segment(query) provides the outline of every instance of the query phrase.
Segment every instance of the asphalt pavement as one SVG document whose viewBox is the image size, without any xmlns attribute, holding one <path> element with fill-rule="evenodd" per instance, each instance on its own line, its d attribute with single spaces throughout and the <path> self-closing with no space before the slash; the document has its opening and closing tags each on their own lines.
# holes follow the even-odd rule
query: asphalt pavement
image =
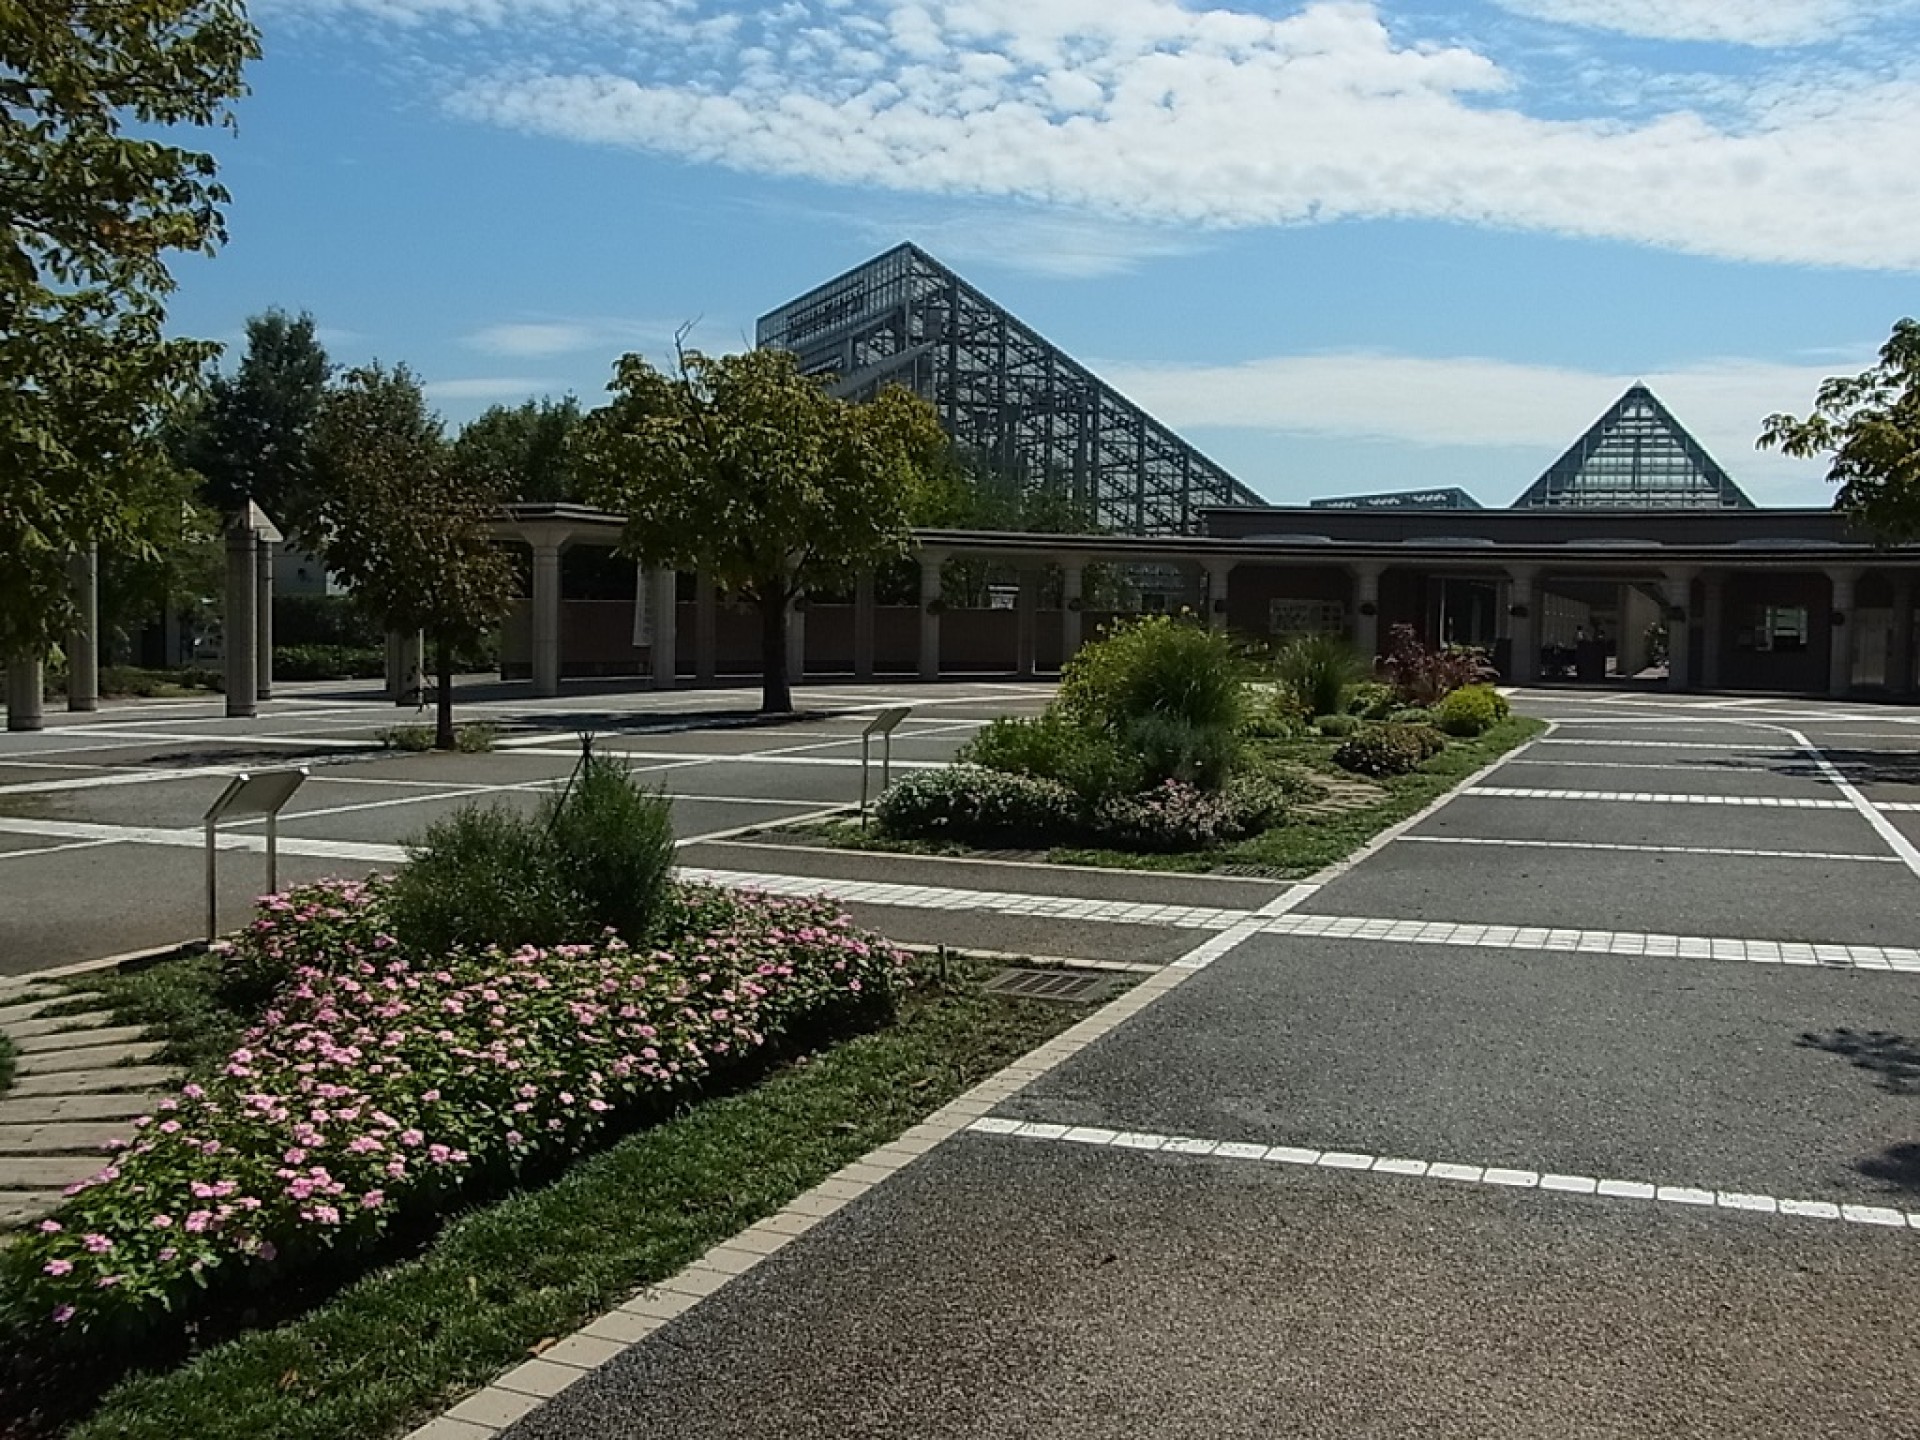
<svg viewBox="0 0 1920 1440">
<path fill-rule="evenodd" d="M 1152 998 L 1104 1033 L 1021 1067 L 1014 1094 L 739 1277 L 578 1380 L 508 1428 L 512 1440 L 762 1437 L 1920 1436 L 1913 1298 L 1920 1275 L 1920 860 L 1904 821 L 1920 759 L 1920 716 L 1886 707 L 1556 693 L 1520 697 L 1555 730 L 1354 866 L 1264 900 L 1227 931 L 1195 937 Z"/>
</svg>

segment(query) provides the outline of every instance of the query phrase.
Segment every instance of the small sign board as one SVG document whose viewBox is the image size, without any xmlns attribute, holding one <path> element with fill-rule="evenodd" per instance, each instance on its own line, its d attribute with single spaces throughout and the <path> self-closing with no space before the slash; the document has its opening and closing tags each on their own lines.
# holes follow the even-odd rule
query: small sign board
<svg viewBox="0 0 1920 1440">
<path fill-rule="evenodd" d="M 306 767 L 290 769 L 235 774 L 203 815 L 205 843 L 207 940 L 211 943 L 218 935 L 217 830 L 222 822 L 266 819 L 267 893 L 277 892 L 277 816 L 310 773 Z"/>
<path fill-rule="evenodd" d="M 864 823 L 870 790 L 869 781 L 872 742 L 877 737 L 882 741 L 882 767 L 881 792 L 890 784 L 891 737 L 894 731 L 911 713 L 911 706 L 887 707 L 877 713 L 862 731 L 862 767 L 860 813 Z"/>
</svg>

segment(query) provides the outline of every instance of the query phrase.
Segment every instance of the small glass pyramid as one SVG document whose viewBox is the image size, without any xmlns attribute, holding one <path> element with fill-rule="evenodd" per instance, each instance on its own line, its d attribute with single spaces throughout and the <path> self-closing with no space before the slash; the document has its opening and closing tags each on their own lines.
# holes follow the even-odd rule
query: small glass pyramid
<svg viewBox="0 0 1920 1440">
<path fill-rule="evenodd" d="M 1515 502 L 1514 508 L 1564 507 L 1577 508 L 1677 509 L 1753 508 L 1753 504 L 1726 472 L 1643 384 L 1635 384 L 1551 467 Z"/>
</svg>

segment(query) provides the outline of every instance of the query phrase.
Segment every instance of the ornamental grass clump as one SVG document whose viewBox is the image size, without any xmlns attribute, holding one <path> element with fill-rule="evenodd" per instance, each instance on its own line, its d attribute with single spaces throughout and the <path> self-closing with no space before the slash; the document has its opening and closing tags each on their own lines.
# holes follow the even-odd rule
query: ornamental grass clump
<svg viewBox="0 0 1920 1440">
<path fill-rule="evenodd" d="M 234 976 L 262 976 L 289 965 L 291 977 L 222 1068 L 163 1102 L 96 1176 L 72 1188 L 62 1209 L 0 1253 L 6 1323 L 20 1343 L 126 1340 L 172 1325 L 234 1293 L 292 1280 L 371 1249 L 396 1224 L 429 1221 L 463 1198 L 500 1187 L 529 1165 L 571 1155 L 778 1045 L 886 1013 L 905 982 L 905 955 L 855 927 L 832 903 L 691 890 L 675 895 L 674 910 L 697 925 L 667 944 L 633 947 L 621 940 L 423 956 L 402 949 L 387 926 L 385 884 L 310 886 L 277 899 L 231 949 Z"/>
</svg>

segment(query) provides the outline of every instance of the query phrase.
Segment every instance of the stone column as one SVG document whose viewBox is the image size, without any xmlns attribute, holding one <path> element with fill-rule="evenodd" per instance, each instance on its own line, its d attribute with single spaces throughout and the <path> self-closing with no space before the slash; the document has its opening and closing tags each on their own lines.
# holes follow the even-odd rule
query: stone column
<svg viewBox="0 0 1920 1440">
<path fill-rule="evenodd" d="M 1032 569 L 1023 569 L 1018 572 L 1018 588 L 1016 598 L 1016 643 L 1015 670 L 1016 678 L 1029 679 L 1033 677 L 1036 667 L 1037 637 L 1036 633 L 1039 572 Z"/>
<path fill-rule="evenodd" d="M 1851 692 L 1853 680 L 1853 649 L 1855 594 L 1859 571 L 1855 569 L 1831 569 L 1827 573 L 1831 589 L 1830 612 L 1830 665 L 1828 691 L 1831 696 L 1842 697 Z"/>
<path fill-rule="evenodd" d="M 1084 572 L 1082 564 L 1075 560 L 1062 563 L 1062 628 L 1061 661 L 1063 669 L 1081 646 L 1083 633 Z"/>
<path fill-rule="evenodd" d="M 259 533 L 256 542 L 256 697 L 262 700 L 271 699 L 273 690 L 273 605 L 274 581 L 274 543 L 268 535 Z"/>
<path fill-rule="evenodd" d="M 1677 567 L 1664 572 L 1662 587 L 1666 604 L 1665 619 L 1668 637 L 1668 691 L 1682 691 L 1692 688 L 1695 682 L 1692 658 L 1691 631 L 1693 620 L 1691 609 L 1691 590 L 1696 571 L 1690 567 Z"/>
<path fill-rule="evenodd" d="M 717 618 L 718 606 L 717 587 L 710 576 L 703 573 L 695 576 L 695 679 L 702 684 L 713 684 L 717 676 Z"/>
<path fill-rule="evenodd" d="M 533 687 L 535 696 L 550 697 L 559 694 L 561 669 L 561 544 L 551 541 L 538 541 L 533 544 L 531 621 L 530 634 Z"/>
<path fill-rule="evenodd" d="M 1229 590 L 1230 575 L 1237 562 L 1232 561 L 1210 560 L 1202 563 L 1207 579 L 1207 598 L 1206 605 L 1209 628 L 1215 631 L 1223 631 L 1227 628 L 1228 618 L 1226 606 Z"/>
<path fill-rule="evenodd" d="M 669 568 L 645 572 L 652 623 L 650 662 L 651 685 L 654 690 L 673 690 L 677 685 L 677 572 Z"/>
<path fill-rule="evenodd" d="M 853 616 L 853 667 L 856 680 L 864 682 L 873 680 L 875 672 L 875 649 L 876 607 L 874 575 L 864 570 L 856 579 Z"/>
<path fill-rule="evenodd" d="M 1509 585 L 1508 625 L 1509 647 L 1509 674 L 1504 677 L 1509 684 L 1524 685 L 1538 681 L 1540 657 L 1539 630 L 1541 599 L 1538 570 L 1530 567 L 1510 567 L 1507 573 Z"/>
<path fill-rule="evenodd" d="M 798 686 L 806 679 L 806 610 L 804 606 L 807 596 L 796 596 L 789 605 L 786 643 L 789 685 Z"/>
<path fill-rule="evenodd" d="M 1383 566 L 1376 563 L 1364 563 L 1351 566 L 1353 585 L 1353 641 L 1355 650 L 1370 670 L 1379 656 L 1378 588 Z"/>
<path fill-rule="evenodd" d="M 1886 683 L 1890 691 L 1897 695 L 1910 693 L 1914 687 L 1914 599 L 1912 579 L 1909 575 L 1901 574 L 1892 579 L 1893 613 L 1890 631 L 1890 652 Z"/>
<path fill-rule="evenodd" d="M 938 607 L 941 596 L 941 565 L 945 556 L 922 550 L 920 557 L 918 674 L 921 680 L 930 681 L 939 678 L 940 660 L 941 618 Z"/>
<path fill-rule="evenodd" d="M 230 522 L 226 531 L 226 603 L 223 631 L 226 715 L 233 718 L 251 718 L 258 714 L 257 650 L 258 624 L 257 533 L 247 522 L 245 510 Z"/>
<path fill-rule="evenodd" d="M 8 715 L 7 730 L 20 732 L 39 731 L 44 725 L 43 702 L 43 661 L 39 655 L 17 654 L 9 660 L 6 670 Z"/>
<path fill-rule="evenodd" d="M 1721 664 L 1724 646 L 1724 576 L 1710 573 L 1702 577 L 1701 634 L 1696 668 L 1700 687 L 1708 691 L 1716 690 L 1721 682 Z"/>
<path fill-rule="evenodd" d="M 68 710 L 75 712 L 89 712 L 98 709 L 99 685 L 98 546 L 90 545 L 72 555 L 69 562 L 69 579 L 76 620 L 68 636 Z"/>
</svg>

